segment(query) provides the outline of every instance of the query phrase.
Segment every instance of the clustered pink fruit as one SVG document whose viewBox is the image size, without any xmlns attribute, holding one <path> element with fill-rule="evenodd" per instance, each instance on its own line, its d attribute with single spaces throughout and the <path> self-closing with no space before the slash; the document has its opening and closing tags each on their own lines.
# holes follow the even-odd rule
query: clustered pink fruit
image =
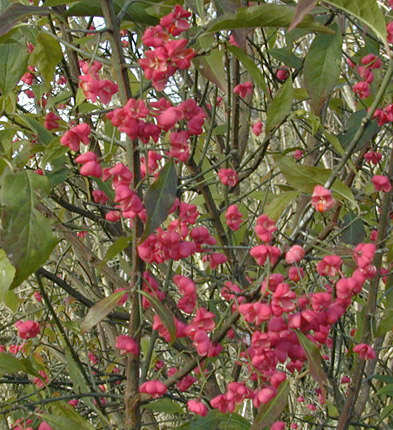
<svg viewBox="0 0 393 430">
<path fill-rule="evenodd" d="M 169 78 L 178 70 L 184 70 L 190 67 L 192 58 L 197 54 L 192 48 L 187 48 L 188 39 L 172 39 L 171 36 L 176 37 L 188 29 L 189 25 L 187 18 L 191 16 L 191 13 L 183 9 L 180 5 L 176 5 L 173 11 L 169 14 L 161 18 L 160 24 L 154 27 L 150 27 L 146 29 L 142 38 L 143 45 L 154 49 L 145 51 L 145 57 L 138 61 L 143 70 L 146 78 L 152 81 L 153 87 L 158 91 L 162 91 L 165 87 Z"/>
<path fill-rule="evenodd" d="M 31 320 L 28 320 L 24 321 L 17 321 L 15 324 L 16 329 L 17 327 L 18 332 L 18 336 L 23 339 L 28 339 L 36 337 L 40 332 L 40 327 L 39 323 Z"/>
<path fill-rule="evenodd" d="M 352 88 L 355 93 L 361 98 L 365 98 L 369 97 L 370 93 L 370 84 L 373 82 L 374 78 L 373 70 L 382 67 L 382 60 L 373 54 L 368 54 L 361 59 L 361 66 L 358 66 L 357 70 L 360 77 L 361 81 L 357 82 Z"/>
<path fill-rule="evenodd" d="M 103 104 L 108 104 L 111 100 L 113 95 L 118 92 L 118 85 L 112 81 L 107 79 L 101 80 L 99 77 L 98 73 L 102 66 L 101 62 L 95 61 L 91 64 L 81 60 L 79 64 L 83 74 L 79 76 L 80 86 L 82 89 L 86 98 L 87 99 L 93 102 L 96 102 L 98 97 Z"/>
</svg>

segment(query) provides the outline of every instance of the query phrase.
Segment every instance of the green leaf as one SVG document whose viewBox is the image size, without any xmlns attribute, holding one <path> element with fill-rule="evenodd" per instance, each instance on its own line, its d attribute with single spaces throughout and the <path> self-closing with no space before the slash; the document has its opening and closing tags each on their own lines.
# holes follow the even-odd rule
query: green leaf
<svg viewBox="0 0 393 430">
<path fill-rule="evenodd" d="M 45 81 L 46 88 L 49 88 L 54 75 L 55 69 L 57 65 L 61 60 L 63 56 L 61 48 L 58 41 L 52 36 L 46 33 L 42 32 L 37 35 L 36 44 L 33 52 L 31 55 L 30 62 L 38 67 Z"/>
<path fill-rule="evenodd" d="M 326 2 L 356 17 L 374 31 L 375 34 L 384 42 L 386 42 L 387 33 L 386 32 L 386 25 L 384 16 L 376 0 L 326 0 Z"/>
<path fill-rule="evenodd" d="M 268 106 L 267 110 L 266 131 L 267 133 L 277 126 L 279 126 L 283 120 L 287 117 L 291 110 L 293 97 L 293 92 L 292 79 L 288 78 L 278 91 L 274 98 Z"/>
<path fill-rule="evenodd" d="M 384 394 L 389 396 L 393 396 L 393 384 L 389 384 L 378 390 L 379 391 L 375 394 L 379 395 L 383 395 Z"/>
<path fill-rule="evenodd" d="M 211 49 L 212 44 L 214 44 L 214 38 L 209 34 L 202 37 L 198 38 L 198 43 L 201 49 L 205 51 L 210 51 L 209 54 L 197 57 L 193 59 L 193 63 L 204 77 L 213 83 L 224 92 L 227 92 L 226 79 L 226 75 L 224 66 L 223 51 L 217 47 L 218 48 Z"/>
<path fill-rule="evenodd" d="M 97 267 L 99 269 L 103 266 L 109 261 L 113 259 L 116 255 L 123 251 L 130 243 L 132 239 L 132 237 L 121 237 L 115 241 L 108 249 L 102 261 Z"/>
<path fill-rule="evenodd" d="M 146 2 L 140 1 L 132 1 L 127 8 L 123 17 L 123 20 L 128 20 L 137 23 L 152 25 L 158 24 L 158 18 L 147 13 L 146 10 L 150 5 Z M 104 16 L 100 6 L 100 2 L 97 0 L 83 0 L 72 5 L 67 11 L 66 16 Z M 118 14 L 124 5 L 124 0 L 115 0 L 113 3 L 115 13 Z"/>
<path fill-rule="evenodd" d="M 161 321 L 167 329 L 170 335 L 170 343 L 174 342 L 176 338 L 176 328 L 172 312 L 160 301 L 155 297 L 145 291 L 140 290 L 139 293 L 146 297 L 158 315 Z"/>
<path fill-rule="evenodd" d="M 143 408 L 151 410 L 155 412 L 165 413 L 168 414 L 184 414 L 185 412 L 183 407 L 177 402 L 168 398 L 162 398 L 157 400 L 156 400 L 142 406 Z"/>
<path fill-rule="evenodd" d="M 42 414 L 41 417 L 45 421 L 50 425 L 57 430 L 68 430 L 72 429 L 85 430 L 94 430 L 95 428 L 89 423 L 85 420 L 79 415 L 80 419 L 76 420 L 73 415 L 61 416 L 56 415 Z"/>
<path fill-rule="evenodd" d="M 13 291 L 9 290 L 5 295 L 4 299 L 4 303 L 13 313 L 17 312 L 19 305 L 22 301 Z"/>
<path fill-rule="evenodd" d="M 4 301 L 5 296 L 9 289 L 11 285 L 15 275 L 15 268 L 10 262 L 4 250 L 0 248 L 0 301 Z"/>
<path fill-rule="evenodd" d="M 27 66 L 28 54 L 25 46 L 18 43 L 8 43 L 4 44 L 0 44 L 0 91 L 2 95 L 7 95 L 11 92 L 14 91 L 17 84 L 21 77 L 25 73 Z"/>
<path fill-rule="evenodd" d="M 277 157 L 278 156 L 272 158 L 274 158 L 281 172 L 285 177 L 289 185 L 299 191 L 306 193 L 311 194 L 315 186 L 319 184 L 323 185 L 327 180 L 331 174 L 331 170 L 313 166 L 302 165 L 298 164 L 293 160 L 288 157 L 283 156 Z M 355 204 L 355 200 L 351 190 L 341 180 L 336 180 L 331 188 L 332 190 L 340 200 L 345 199 Z"/>
<path fill-rule="evenodd" d="M 347 122 L 346 127 L 346 131 L 338 136 L 340 142 L 344 148 L 349 145 L 361 125 L 363 120 L 367 116 L 367 112 L 365 109 L 352 113 Z M 360 139 L 359 140 L 356 147 L 356 150 L 359 150 L 372 140 L 376 135 L 380 129 L 380 128 L 375 120 L 368 121 Z"/>
<path fill-rule="evenodd" d="M 277 419 L 286 406 L 288 401 L 289 389 L 289 384 L 288 380 L 287 380 L 280 384 L 277 394 L 271 401 L 266 404 L 261 405 L 255 418 L 254 423 L 251 428 L 251 430 L 259 430 L 263 427 L 269 428 Z"/>
<path fill-rule="evenodd" d="M 68 349 L 65 354 L 65 357 L 67 365 L 67 369 L 74 386 L 74 391 L 80 390 L 78 392 L 85 393 L 89 392 L 89 388 L 82 373 L 74 359 Z"/>
<path fill-rule="evenodd" d="M 364 224 L 363 220 L 358 217 L 355 213 L 349 212 L 344 216 L 342 229 L 342 233 L 341 238 L 344 243 L 352 245 L 356 245 L 363 241 L 366 233 L 364 228 Z"/>
<path fill-rule="evenodd" d="M 274 48 L 269 50 L 270 55 L 287 66 L 292 68 L 299 69 L 302 65 L 302 60 L 294 54 L 292 52 L 288 47 L 283 47 L 285 48 Z"/>
<path fill-rule="evenodd" d="M 54 136 L 32 116 L 27 114 L 25 115 L 20 115 L 20 117 L 28 126 L 33 132 L 37 134 L 40 143 L 44 145 L 49 145 L 50 142 L 54 140 Z M 61 147 L 58 139 L 56 139 L 57 145 Z"/>
<path fill-rule="evenodd" d="M 250 430 L 250 423 L 244 418 L 238 414 L 234 413 L 228 414 L 224 414 L 216 410 L 210 410 L 205 417 L 197 417 L 193 419 L 183 427 L 177 428 L 183 430 L 205 430 L 209 429 L 230 430 Z"/>
<path fill-rule="evenodd" d="M 141 242 L 149 236 L 155 229 L 161 225 L 163 221 L 167 218 L 169 211 L 173 204 L 176 198 L 177 188 L 177 183 L 178 179 L 173 159 L 170 159 L 160 172 L 158 177 L 154 183 L 149 188 L 146 193 L 144 200 L 144 204 L 147 211 L 147 220 L 144 232 L 141 238 Z"/>
<path fill-rule="evenodd" d="M 300 331 L 296 329 L 296 334 L 300 343 L 305 351 L 308 361 L 311 374 L 316 381 L 319 385 L 321 389 L 324 396 L 325 396 L 325 389 L 328 380 L 326 375 L 322 367 L 322 361 L 321 357 L 320 352 L 317 346 L 310 340 Z"/>
<path fill-rule="evenodd" d="M 263 75 L 258 67 L 250 57 L 246 53 L 243 49 L 237 47 L 229 44 L 227 45 L 228 50 L 234 54 L 239 60 L 247 70 L 251 76 L 255 85 L 262 89 L 267 95 L 269 92 Z"/>
<path fill-rule="evenodd" d="M 52 188 L 59 184 L 63 183 L 71 173 L 71 170 L 65 167 L 61 167 L 57 169 L 54 169 L 56 170 L 46 172 L 45 174 L 48 179 L 49 183 L 51 187 Z"/>
<path fill-rule="evenodd" d="M 56 6 L 69 4 L 77 2 L 79 0 L 46 0 L 45 3 L 45 5 L 49 7 L 52 6 Z"/>
<path fill-rule="evenodd" d="M 262 4 L 262 5 L 243 8 L 238 9 L 234 14 L 227 14 L 213 21 L 208 28 L 208 31 L 213 32 L 221 30 L 229 30 L 237 28 L 260 27 L 289 27 L 295 16 L 295 8 L 291 7 L 272 4 Z M 299 28 L 305 28 L 314 31 L 318 31 L 327 33 L 331 33 L 330 29 L 320 24 L 310 15 L 306 15 L 298 25 Z"/>
<path fill-rule="evenodd" d="M 37 15 L 46 16 L 50 14 L 50 9 L 45 7 L 28 6 L 17 3 L 12 3 L 4 12 L 0 14 L 0 36 L 2 36 L 12 29 L 17 22 L 27 17 L 31 17 L 33 15 Z"/>
<path fill-rule="evenodd" d="M 379 337 L 384 335 L 389 331 L 393 330 L 393 309 L 391 308 L 387 308 L 389 309 L 385 309 L 383 318 L 381 320 L 376 331 L 376 336 Z"/>
<path fill-rule="evenodd" d="M 124 295 L 124 291 L 118 291 L 103 299 L 98 302 L 93 306 L 89 310 L 82 323 L 81 324 L 81 328 L 82 332 L 87 332 L 101 321 L 117 306 L 120 299 Z"/>
<path fill-rule="evenodd" d="M 289 205 L 291 201 L 295 200 L 300 193 L 297 191 L 286 191 L 288 192 L 283 192 L 276 196 L 274 196 L 269 200 L 269 204 L 265 207 L 263 213 L 269 216 L 272 220 L 277 221 L 284 211 Z"/>
<path fill-rule="evenodd" d="M 0 203 L 2 207 L 2 229 L 0 233 L 0 245 L 6 252 L 16 271 L 12 286 L 17 286 L 42 265 L 46 262 L 57 242 L 56 238 L 51 231 L 50 221 L 38 212 L 35 208 L 37 198 L 35 194 L 47 194 L 49 190 L 48 179 L 29 171 L 11 172 L 7 170 L 2 175 L 0 181 Z"/>
<path fill-rule="evenodd" d="M 37 373 L 32 366 L 31 361 L 27 359 L 18 359 L 10 353 L 2 352 L 0 354 L 0 373 L 3 374 L 7 373 L 8 374 L 14 374 L 19 372 L 23 372 L 34 375 Z"/>
<path fill-rule="evenodd" d="M 322 108 L 337 83 L 340 73 L 340 65 L 342 57 L 341 50 L 341 33 L 336 24 L 330 26 L 335 30 L 335 34 L 320 34 L 316 36 L 305 59 L 304 66 L 304 80 L 305 86 L 311 98 L 311 103 L 314 113 L 319 115 Z"/>
</svg>

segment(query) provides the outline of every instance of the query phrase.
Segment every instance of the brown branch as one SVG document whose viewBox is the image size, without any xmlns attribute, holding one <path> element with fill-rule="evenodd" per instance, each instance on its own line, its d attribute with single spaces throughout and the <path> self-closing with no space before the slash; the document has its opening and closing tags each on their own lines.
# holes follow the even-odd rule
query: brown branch
<svg viewBox="0 0 393 430">
<path fill-rule="evenodd" d="M 113 2 L 110 0 L 101 0 L 101 6 L 103 13 L 106 26 L 108 30 L 112 51 L 112 62 L 119 87 L 120 100 L 123 105 L 132 97 L 131 89 L 128 77 L 127 69 L 120 41 L 120 28 L 119 23 L 113 8 Z M 135 223 L 132 229 L 131 262 L 131 271 L 129 288 L 131 304 L 130 315 L 131 315 L 128 328 L 129 335 L 134 338 L 137 343 L 140 344 L 140 319 L 138 289 L 141 281 L 144 264 L 138 255 L 137 248 L 138 239 L 142 232 L 143 227 L 139 218 Z M 127 360 L 127 366 L 126 371 L 127 381 L 125 393 L 125 427 L 137 430 L 141 427 L 141 413 L 139 405 L 139 381 L 140 359 L 139 354 L 129 354 Z M 127 160 L 127 164 L 133 172 L 133 185 L 135 189 L 141 178 L 140 171 L 139 153 L 137 149 L 137 140 L 132 141 L 128 141 Z M 138 193 L 141 193 L 140 188 Z"/>
</svg>

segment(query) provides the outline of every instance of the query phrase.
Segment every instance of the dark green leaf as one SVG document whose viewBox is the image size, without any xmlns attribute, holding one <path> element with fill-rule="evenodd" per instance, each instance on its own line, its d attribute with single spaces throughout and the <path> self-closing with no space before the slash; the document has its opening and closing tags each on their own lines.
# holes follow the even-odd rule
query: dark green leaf
<svg viewBox="0 0 393 430">
<path fill-rule="evenodd" d="M 266 128 L 266 132 L 270 132 L 274 128 L 280 125 L 291 111 L 293 96 L 293 92 L 292 79 L 288 78 L 278 91 L 274 98 L 268 106 L 267 113 Z"/>
<path fill-rule="evenodd" d="M 46 33 L 42 32 L 38 34 L 35 47 L 30 59 L 31 63 L 38 67 L 40 72 L 43 77 L 45 81 L 46 88 L 49 88 L 54 75 L 55 69 L 57 65 L 61 60 L 63 56 L 61 48 L 58 41 L 52 36 Z"/>
<path fill-rule="evenodd" d="M 326 2 L 356 17 L 374 31 L 377 36 L 384 42 L 386 41 L 386 25 L 384 16 L 376 0 L 326 0 Z"/>
<path fill-rule="evenodd" d="M 349 212 L 344 216 L 342 228 L 342 233 L 341 238 L 344 243 L 352 245 L 356 245 L 363 241 L 366 233 L 364 227 L 364 222 L 357 216 L 353 212 Z"/>
<path fill-rule="evenodd" d="M 57 185 L 62 183 L 67 179 L 71 172 L 70 169 L 69 169 L 65 167 L 61 167 L 61 168 L 51 171 L 47 171 L 45 174 L 48 179 L 51 188 L 55 187 Z"/>
<path fill-rule="evenodd" d="M 183 407 L 177 402 L 168 398 L 162 398 L 148 403 L 142 406 L 143 408 L 151 410 L 155 412 L 157 412 L 169 414 L 184 414 L 185 412 Z"/>
<path fill-rule="evenodd" d="M 158 24 L 158 19 L 155 17 L 147 13 L 146 10 L 150 5 L 143 1 L 132 1 L 129 5 L 124 15 L 123 19 L 138 23 L 152 25 Z M 68 10 L 66 16 L 104 16 L 100 6 L 100 2 L 97 0 L 83 0 L 72 5 Z M 124 4 L 124 0 L 117 0 L 113 2 L 115 14 L 119 13 Z"/>
<path fill-rule="evenodd" d="M 19 3 L 12 3 L 4 12 L 0 14 L 0 36 L 5 34 L 12 29 L 15 24 L 20 20 L 33 15 L 37 15 L 46 16 L 50 14 L 50 9 L 45 7 L 40 7 L 23 5 Z"/>
<path fill-rule="evenodd" d="M 25 114 L 27 115 L 22 115 L 20 116 L 23 120 L 33 132 L 37 134 L 40 143 L 44 145 L 49 145 L 50 142 L 54 140 L 54 136 L 43 126 L 34 118 L 30 115 Z M 57 145 L 61 147 L 60 143 L 58 139 L 56 139 L 56 141 Z"/>
<path fill-rule="evenodd" d="M 141 242 L 149 236 L 155 229 L 161 225 L 163 221 L 167 218 L 169 211 L 173 204 L 176 198 L 177 186 L 177 175 L 173 159 L 170 159 L 160 172 L 158 177 L 154 183 L 150 186 L 145 195 L 144 204 L 147 211 L 147 220 L 145 229 L 141 238 Z"/>
<path fill-rule="evenodd" d="M 269 50 L 270 55 L 287 66 L 293 68 L 298 69 L 300 68 L 302 64 L 302 60 L 294 54 L 292 52 L 288 47 L 283 47 L 285 48 L 274 48 Z"/>
<path fill-rule="evenodd" d="M 320 34 L 316 36 L 305 59 L 304 66 L 304 78 L 305 86 L 311 98 L 311 103 L 314 113 L 319 114 L 324 104 L 330 95 L 337 83 L 340 73 L 340 65 L 342 57 L 341 50 L 341 33 L 336 24 L 330 27 L 335 30 L 335 34 Z"/>
<path fill-rule="evenodd" d="M 361 125 L 363 120 L 367 114 L 366 110 L 363 110 L 352 113 L 346 125 L 346 131 L 338 136 L 338 138 L 343 147 L 349 145 Z M 355 149 L 359 150 L 365 145 L 372 139 L 373 139 L 378 132 L 380 128 L 375 120 L 369 120 Z"/>
<path fill-rule="evenodd" d="M 269 428 L 277 419 L 286 406 L 288 401 L 289 389 L 289 383 L 287 380 L 280 384 L 277 394 L 271 401 L 266 404 L 261 405 L 258 411 L 258 413 L 250 430 L 259 430 L 265 427 Z"/>
<path fill-rule="evenodd" d="M 235 46 L 228 44 L 227 46 L 228 50 L 234 54 L 241 62 L 247 70 L 251 76 L 255 85 L 262 89 L 267 95 L 269 92 L 263 75 L 258 67 L 250 57 L 246 54 L 244 50 Z"/>
<path fill-rule="evenodd" d="M 0 248 L 0 301 L 3 302 L 6 294 L 8 291 L 11 285 L 15 275 L 15 268 L 10 262 L 4 250 Z"/>
<path fill-rule="evenodd" d="M 375 394 L 379 395 L 383 395 L 384 394 L 389 396 L 393 396 L 393 384 L 389 384 L 378 390 L 379 391 Z"/>
<path fill-rule="evenodd" d="M 82 332 L 88 331 L 101 321 L 117 306 L 120 299 L 125 293 L 124 291 L 119 291 L 107 297 L 106 297 L 98 302 L 93 306 L 89 310 L 86 316 L 81 324 L 81 328 Z"/>
<path fill-rule="evenodd" d="M 0 91 L 4 96 L 15 90 L 15 88 L 22 75 L 26 72 L 28 55 L 26 47 L 18 43 L 6 43 L 0 45 Z"/>
<path fill-rule="evenodd" d="M 207 30 L 213 32 L 221 30 L 228 30 L 237 28 L 260 27 L 289 27 L 295 16 L 295 8 L 286 6 L 271 4 L 262 4 L 262 5 L 243 8 L 238 9 L 236 13 L 232 14 L 226 14 L 212 22 L 212 23 Z M 299 28 L 306 28 L 312 31 L 319 31 L 329 33 L 331 33 L 331 30 L 315 21 L 311 15 L 306 15 L 298 25 Z"/>
<path fill-rule="evenodd" d="M 319 349 L 315 344 L 304 335 L 301 331 L 297 330 L 296 332 L 298 339 L 304 350 L 306 354 L 311 374 L 316 381 L 319 385 L 322 391 L 323 395 L 325 395 L 325 388 L 327 384 L 327 377 L 322 367 L 322 361 Z"/>
<path fill-rule="evenodd" d="M 13 172 L 5 171 L 1 178 L 0 203 L 2 207 L 2 229 L 0 233 L 0 245 L 6 252 L 16 271 L 15 277 L 12 286 L 17 286 L 42 265 L 46 262 L 57 242 L 52 232 L 49 220 L 39 213 L 35 208 L 37 198 L 36 194 L 46 194 L 49 190 L 48 179 L 29 171 Z"/>
</svg>

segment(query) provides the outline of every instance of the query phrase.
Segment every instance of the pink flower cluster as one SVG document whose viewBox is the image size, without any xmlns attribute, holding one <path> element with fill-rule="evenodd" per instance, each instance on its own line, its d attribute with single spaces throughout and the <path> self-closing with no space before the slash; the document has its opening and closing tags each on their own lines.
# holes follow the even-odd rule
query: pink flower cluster
<svg viewBox="0 0 393 430">
<path fill-rule="evenodd" d="M 39 323 L 31 320 L 28 320 L 24 321 L 17 321 L 15 324 L 16 329 L 17 327 L 18 332 L 18 336 L 23 339 L 28 339 L 36 337 L 40 332 L 40 327 Z"/>
<path fill-rule="evenodd" d="M 165 87 L 168 80 L 177 70 L 184 70 L 190 67 L 192 58 L 197 54 L 192 48 L 187 48 L 188 39 L 172 39 L 171 36 L 176 37 L 189 28 L 190 24 L 186 21 L 191 15 L 191 13 L 183 9 L 180 5 L 176 5 L 173 11 L 169 14 L 160 19 L 160 24 L 154 27 L 150 27 L 145 30 L 142 41 L 145 46 L 155 48 L 150 50 L 145 51 L 145 58 L 139 60 L 139 64 L 143 68 L 146 79 L 152 80 L 153 87 L 158 91 L 162 91 Z"/>
<path fill-rule="evenodd" d="M 179 218 L 171 222 L 166 230 L 159 228 L 137 247 L 139 255 L 145 262 L 150 263 L 154 262 L 159 264 L 170 259 L 177 260 L 189 257 L 197 252 L 206 252 L 201 245 L 216 245 L 216 240 L 210 234 L 207 228 L 202 226 L 190 229 L 190 225 L 192 225 L 196 222 L 197 212 L 195 205 L 185 205 L 180 203 L 180 209 Z M 213 257 L 213 265 L 216 261 L 217 257 Z M 186 241 L 187 237 L 191 240 Z"/>
<path fill-rule="evenodd" d="M 75 162 L 83 165 L 80 169 L 80 174 L 84 176 L 90 176 L 100 178 L 103 172 L 101 167 L 94 152 L 89 151 L 85 153 L 78 156 L 75 160 Z"/>
<path fill-rule="evenodd" d="M 224 185 L 229 186 L 227 187 L 232 187 L 236 186 L 239 180 L 239 178 L 237 173 L 234 169 L 228 168 L 223 168 L 218 171 L 218 174 L 220 182 Z"/>
<path fill-rule="evenodd" d="M 172 131 L 169 136 L 170 149 L 167 155 L 183 162 L 187 161 L 190 155 L 189 144 L 189 140 L 190 136 L 201 134 L 206 115 L 202 108 L 199 107 L 194 100 L 190 99 L 186 100 L 177 106 L 173 106 L 168 100 L 162 98 L 156 102 L 151 102 L 149 108 L 143 100 L 130 99 L 123 108 L 118 108 L 107 114 L 113 125 L 126 134 L 131 139 L 139 138 L 143 143 L 148 143 L 151 138 L 155 142 L 157 142 L 162 132 Z M 160 154 L 154 153 L 149 160 L 153 169 L 157 165 L 156 161 L 160 158 Z M 181 128 L 182 124 L 186 125 L 185 130 L 175 128 L 178 124 Z"/>
<path fill-rule="evenodd" d="M 243 220 L 243 216 L 236 205 L 230 205 L 227 209 L 225 214 L 226 222 L 229 228 L 234 231 L 238 230 Z"/>
<path fill-rule="evenodd" d="M 112 96 L 118 92 L 118 85 L 112 81 L 107 79 L 101 80 L 99 77 L 98 73 L 102 67 L 102 63 L 95 61 L 91 64 L 84 61 L 80 61 L 80 66 L 83 74 L 79 78 L 80 83 L 79 84 L 83 91 L 86 98 L 94 103 L 98 97 L 103 104 L 108 104 L 111 100 Z"/>
<path fill-rule="evenodd" d="M 82 123 L 78 125 L 71 128 L 61 137 L 60 141 L 62 145 L 67 146 L 73 151 L 75 152 L 79 151 L 81 142 L 87 145 L 90 144 L 89 137 L 91 130 L 89 125 L 85 123 Z"/>
<path fill-rule="evenodd" d="M 192 313 L 196 305 L 197 297 L 196 291 L 196 287 L 193 281 L 185 276 L 180 275 L 176 275 L 173 277 L 173 281 L 178 288 L 180 293 L 182 294 L 182 298 L 178 302 L 178 308 L 184 312 L 188 314 Z"/>
<path fill-rule="evenodd" d="M 365 98 L 369 97 L 370 93 L 370 85 L 374 79 L 373 69 L 377 69 L 381 67 L 382 63 L 381 59 L 377 57 L 373 54 L 368 54 L 361 59 L 361 66 L 358 66 L 357 70 L 361 80 L 352 87 L 353 91 L 361 98 Z"/>
<path fill-rule="evenodd" d="M 125 335 L 120 335 L 116 337 L 116 342 L 115 347 L 120 350 L 121 354 L 128 354 L 128 353 L 136 355 L 139 353 L 139 347 L 137 343 L 132 337 Z"/>
<path fill-rule="evenodd" d="M 128 219 L 133 219 L 138 216 L 143 222 L 146 220 L 146 211 L 142 202 L 137 193 L 131 189 L 131 184 L 133 177 L 132 173 L 123 163 L 117 163 L 114 167 L 104 169 L 102 179 L 105 181 L 112 178 L 112 186 L 115 192 L 114 202 L 117 203 L 116 207 L 117 211 L 111 211 L 106 214 L 106 219 L 109 221 L 116 221 L 122 217 Z"/>
<path fill-rule="evenodd" d="M 392 190 L 392 186 L 390 181 L 388 177 L 383 175 L 374 175 L 371 180 L 373 184 L 376 191 L 389 192 Z"/>
</svg>

